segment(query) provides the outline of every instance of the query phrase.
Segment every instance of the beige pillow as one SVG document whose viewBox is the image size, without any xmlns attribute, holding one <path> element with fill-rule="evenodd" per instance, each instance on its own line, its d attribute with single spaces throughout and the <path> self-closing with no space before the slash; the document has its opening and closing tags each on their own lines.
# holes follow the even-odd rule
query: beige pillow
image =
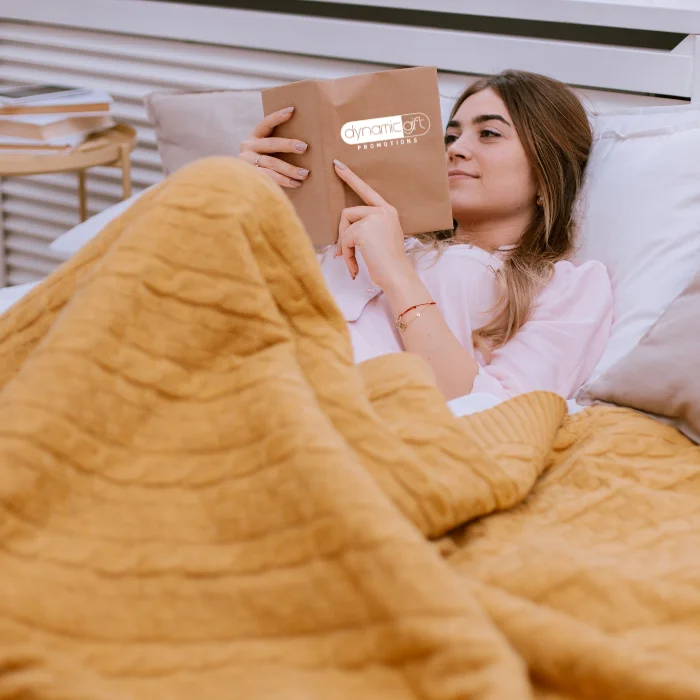
<svg viewBox="0 0 700 700">
<path fill-rule="evenodd" d="M 263 117 L 261 90 L 229 90 L 210 92 L 195 92 L 171 91 L 150 93 L 144 100 L 151 121 L 155 129 L 159 151 L 165 173 L 169 174 L 191 162 L 211 155 L 239 155 L 239 144 L 248 136 L 254 127 Z"/>
<path fill-rule="evenodd" d="M 700 442 L 700 273 L 697 273 L 690 285 L 681 293 L 632 351 L 584 389 L 577 399 L 580 403 L 606 402 L 637 409 L 666 419 L 696 442 Z"/>
</svg>

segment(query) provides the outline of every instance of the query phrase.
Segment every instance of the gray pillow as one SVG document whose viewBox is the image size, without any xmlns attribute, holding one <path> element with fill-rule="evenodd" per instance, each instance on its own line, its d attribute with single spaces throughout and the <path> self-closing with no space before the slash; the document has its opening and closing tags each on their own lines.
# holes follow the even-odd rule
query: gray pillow
<svg viewBox="0 0 700 700">
<path fill-rule="evenodd" d="M 149 117 L 155 129 L 158 146 L 165 174 L 169 174 L 191 162 L 207 156 L 224 155 L 238 156 L 240 144 L 263 117 L 261 90 L 233 90 L 206 92 L 174 91 L 149 93 L 144 100 Z"/>
<path fill-rule="evenodd" d="M 635 348 L 598 378 L 584 388 L 576 400 L 582 403 L 606 402 L 633 408 L 658 416 L 675 426 L 696 442 L 700 442 L 700 271 L 684 291 L 678 296 Z"/>
</svg>

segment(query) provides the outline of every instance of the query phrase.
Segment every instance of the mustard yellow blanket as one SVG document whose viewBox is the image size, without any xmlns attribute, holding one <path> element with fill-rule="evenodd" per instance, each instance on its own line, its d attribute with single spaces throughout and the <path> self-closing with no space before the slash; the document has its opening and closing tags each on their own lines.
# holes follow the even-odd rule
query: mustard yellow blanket
<svg viewBox="0 0 700 700">
<path fill-rule="evenodd" d="M 324 285 L 315 257 L 283 194 L 250 165 L 214 158 L 184 169 L 146 196 L 0 320 L 0 700 L 259 700 L 354 700 L 579 698 L 700 699 L 700 450 L 670 428 L 626 410 L 596 408 L 569 419 L 561 399 L 545 393 L 522 396 L 479 415 L 454 419 L 420 359 L 403 353 L 354 366 L 346 326 Z"/>
</svg>

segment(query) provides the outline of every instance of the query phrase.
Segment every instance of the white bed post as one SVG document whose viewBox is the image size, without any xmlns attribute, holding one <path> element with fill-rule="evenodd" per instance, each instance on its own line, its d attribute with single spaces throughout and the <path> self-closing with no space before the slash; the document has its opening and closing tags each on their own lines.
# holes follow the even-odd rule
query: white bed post
<svg viewBox="0 0 700 700">
<path fill-rule="evenodd" d="M 700 103 L 700 34 L 698 35 L 694 35 L 693 54 L 694 65 L 693 72 L 693 80 L 691 88 L 691 102 L 696 103 Z"/>
</svg>

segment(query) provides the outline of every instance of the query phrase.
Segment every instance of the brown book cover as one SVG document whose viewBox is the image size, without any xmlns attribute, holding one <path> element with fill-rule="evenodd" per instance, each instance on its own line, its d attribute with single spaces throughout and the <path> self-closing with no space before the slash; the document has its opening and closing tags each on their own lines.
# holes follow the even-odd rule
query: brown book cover
<svg viewBox="0 0 700 700">
<path fill-rule="evenodd" d="M 47 114 L 58 114 L 82 112 L 109 112 L 112 105 L 108 102 L 93 102 L 95 103 L 75 104 L 55 104 L 43 105 L 39 104 L 5 105 L 0 104 L 0 116 L 40 115 Z"/>
<path fill-rule="evenodd" d="M 263 106 L 265 115 L 289 106 L 295 107 L 294 117 L 275 130 L 275 136 L 300 139 L 310 144 L 305 154 L 283 154 L 282 158 L 293 164 L 310 170 L 310 175 L 300 189 L 286 190 L 315 245 L 327 245 L 336 242 L 342 209 L 361 204 L 359 198 L 336 176 L 332 161 L 339 158 L 398 210 L 404 233 L 409 234 L 453 228 L 437 76 L 435 67 L 418 67 L 380 72 L 324 81 L 306 80 L 263 90 Z"/>
<path fill-rule="evenodd" d="M 23 144 L 21 142 L 13 143 L 0 143 L 0 153 L 6 154 L 10 152 L 19 151 L 17 152 L 38 151 L 50 153 L 54 153 L 63 151 L 67 151 L 71 149 L 71 145 L 63 145 L 41 144 L 30 142 Z"/>
<path fill-rule="evenodd" d="M 0 137 L 9 137 L 49 141 L 53 139 L 69 136 L 73 134 L 95 131 L 111 127 L 114 123 L 110 115 L 91 115 L 70 117 L 46 124 L 40 124 L 11 120 L 0 120 Z"/>
</svg>

